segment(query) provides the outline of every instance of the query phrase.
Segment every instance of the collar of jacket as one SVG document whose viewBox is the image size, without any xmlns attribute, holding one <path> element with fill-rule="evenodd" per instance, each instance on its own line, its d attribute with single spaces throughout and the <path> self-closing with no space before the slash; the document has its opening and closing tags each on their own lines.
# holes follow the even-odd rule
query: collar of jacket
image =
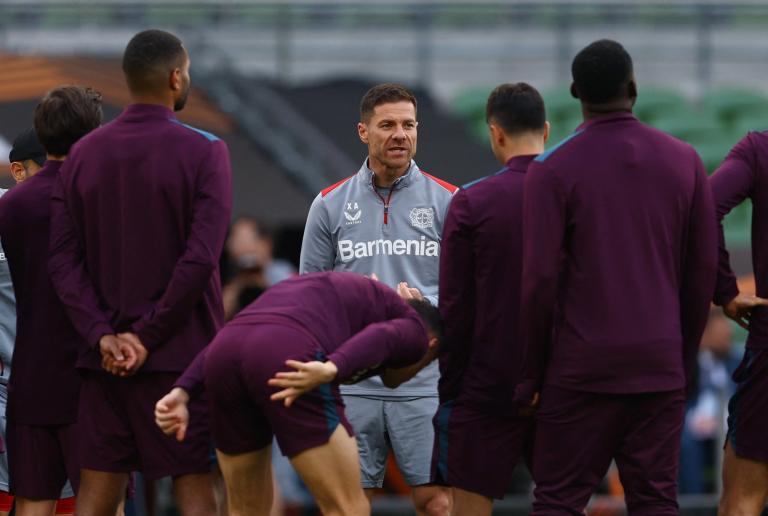
<svg viewBox="0 0 768 516">
<path fill-rule="evenodd" d="M 396 179 L 393 185 L 393 190 L 398 190 L 409 186 L 420 177 L 420 169 L 414 160 L 411 160 L 409 168 L 406 173 Z M 368 166 L 368 160 L 367 157 L 358 173 L 358 175 L 362 182 L 368 186 L 372 191 L 374 188 L 374 173 Z"/>
</svg>

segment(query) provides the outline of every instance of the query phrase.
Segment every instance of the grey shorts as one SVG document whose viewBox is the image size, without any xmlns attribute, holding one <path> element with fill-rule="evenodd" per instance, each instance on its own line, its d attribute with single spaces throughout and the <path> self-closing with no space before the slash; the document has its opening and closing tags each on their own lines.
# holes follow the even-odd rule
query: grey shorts
<svg viewBox="0 0 768 516">
<path fill-rule="evenodd" d="M 438 397 L 424 397 L 383 400 L 359 396 L 343 396 L 345 404 L 345 413 L 356 434 L 360 459 L 362 488 L 382 488 L 388 452 L 392 449 L 400 469 L 407 483 L 411 486 L 430 484 L 432 452 L 434 444 L 434 432 L 432 419 L 437 410 L 439 403 Z"/>
</svg>

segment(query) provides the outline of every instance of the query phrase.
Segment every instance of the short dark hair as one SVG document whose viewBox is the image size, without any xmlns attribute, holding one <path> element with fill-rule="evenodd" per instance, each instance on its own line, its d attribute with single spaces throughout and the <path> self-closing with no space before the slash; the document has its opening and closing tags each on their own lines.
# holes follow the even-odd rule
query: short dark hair
<svg viewBox="0 0 768 516">
<path fill-rule="evenodd" d="M 486 105 L 486 122 L 496 122 L 507 134 L 515 134 L 534 131 L 544 131 L 546 116 L 544 102 L 540 94 L 535 88 L 524 82 L 498 85 L 489 95 Z"/>
<path fill-rule="evenodd" d="M 580 99 L 585 102 L 598 104 L 616 100 L 622 95 L 622 86 L 631 79 L 633 71 L 633 65 L 631 57 L 621 44 L 613 40 L 603 39 L 592 43 L 580 51 L 575 57 L 572 63 L 572 73 L 574 84 Z"/>
<path fill-rule="evenodd" d="M 415 96 L 407 89 L 402 85 L 390 83 L 383 83 L 375 86 L 369 89 L 362 98 L 360 106 L 360 120 L 366 124 L 373 115 L 375 107 L 387 103 L 392 103 L 404 101 L 413 103 L 414 109 L 418 108 Z"/>
<path fill-rule="evenodd" d="M 148 93 L 161 91 L 167 83 L 168 74 L 176 68 L 180 68 L 183 64 L 186 53 L 181 40 L 170 32 L 154 29 L 150 29 L 138 33 L 130 40 L 123 54 L 122 68 L 130 91 L 134 93 Z"/>
<path fill-rule="evenodd" d="M 85 135 L 101 125 L 103 116 L 102 107 L 102 98 L 100 93 L 90 88 L 78 86 L 61 86 L 48 92 L 37 105 L 34 112 L 34 128 L 38 138 L 48 154 L 58 156 L 64 156 L 68 154 L 72 145 Z"/>
<path fill-rule="evenodd" d="M 417 299 L 413 298 L 405 301 L 413 308 L 414 308 L 428 328 L 440 341 L 443 337 L 444 329 L 443 321 L 438 308 L 425 299 Z"/>
</svg>

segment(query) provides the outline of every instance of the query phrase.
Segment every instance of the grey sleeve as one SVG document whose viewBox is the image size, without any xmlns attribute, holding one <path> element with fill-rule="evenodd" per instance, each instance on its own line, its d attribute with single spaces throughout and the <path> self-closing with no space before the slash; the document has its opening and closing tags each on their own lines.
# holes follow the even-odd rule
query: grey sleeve
<svg viewBox="0 0 768 516">
<path fill-rule="evenodd" d="M 300 256 L 300 265 L 299 274 L 332 270 L 335 262 L 335 248 L 333 243 L 328 214 L 322 196 L 318 195 L 314 200 L 310 208 L 305 226 Z"/>
</svg>

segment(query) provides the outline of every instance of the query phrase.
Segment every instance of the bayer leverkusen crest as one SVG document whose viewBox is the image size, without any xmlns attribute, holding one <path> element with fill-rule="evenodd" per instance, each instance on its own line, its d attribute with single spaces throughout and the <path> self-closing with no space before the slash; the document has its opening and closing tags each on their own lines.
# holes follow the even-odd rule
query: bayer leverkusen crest
<svg viewBox="0 0 768 516">
<path fill-rule="evenodd" d="M 434 224 L 434 213 L 433 208 L 414 208 L 411 210 L 409 215 L 412 226 L 418 228 L 423 229 L 432 228 Z"/>
</svg>

